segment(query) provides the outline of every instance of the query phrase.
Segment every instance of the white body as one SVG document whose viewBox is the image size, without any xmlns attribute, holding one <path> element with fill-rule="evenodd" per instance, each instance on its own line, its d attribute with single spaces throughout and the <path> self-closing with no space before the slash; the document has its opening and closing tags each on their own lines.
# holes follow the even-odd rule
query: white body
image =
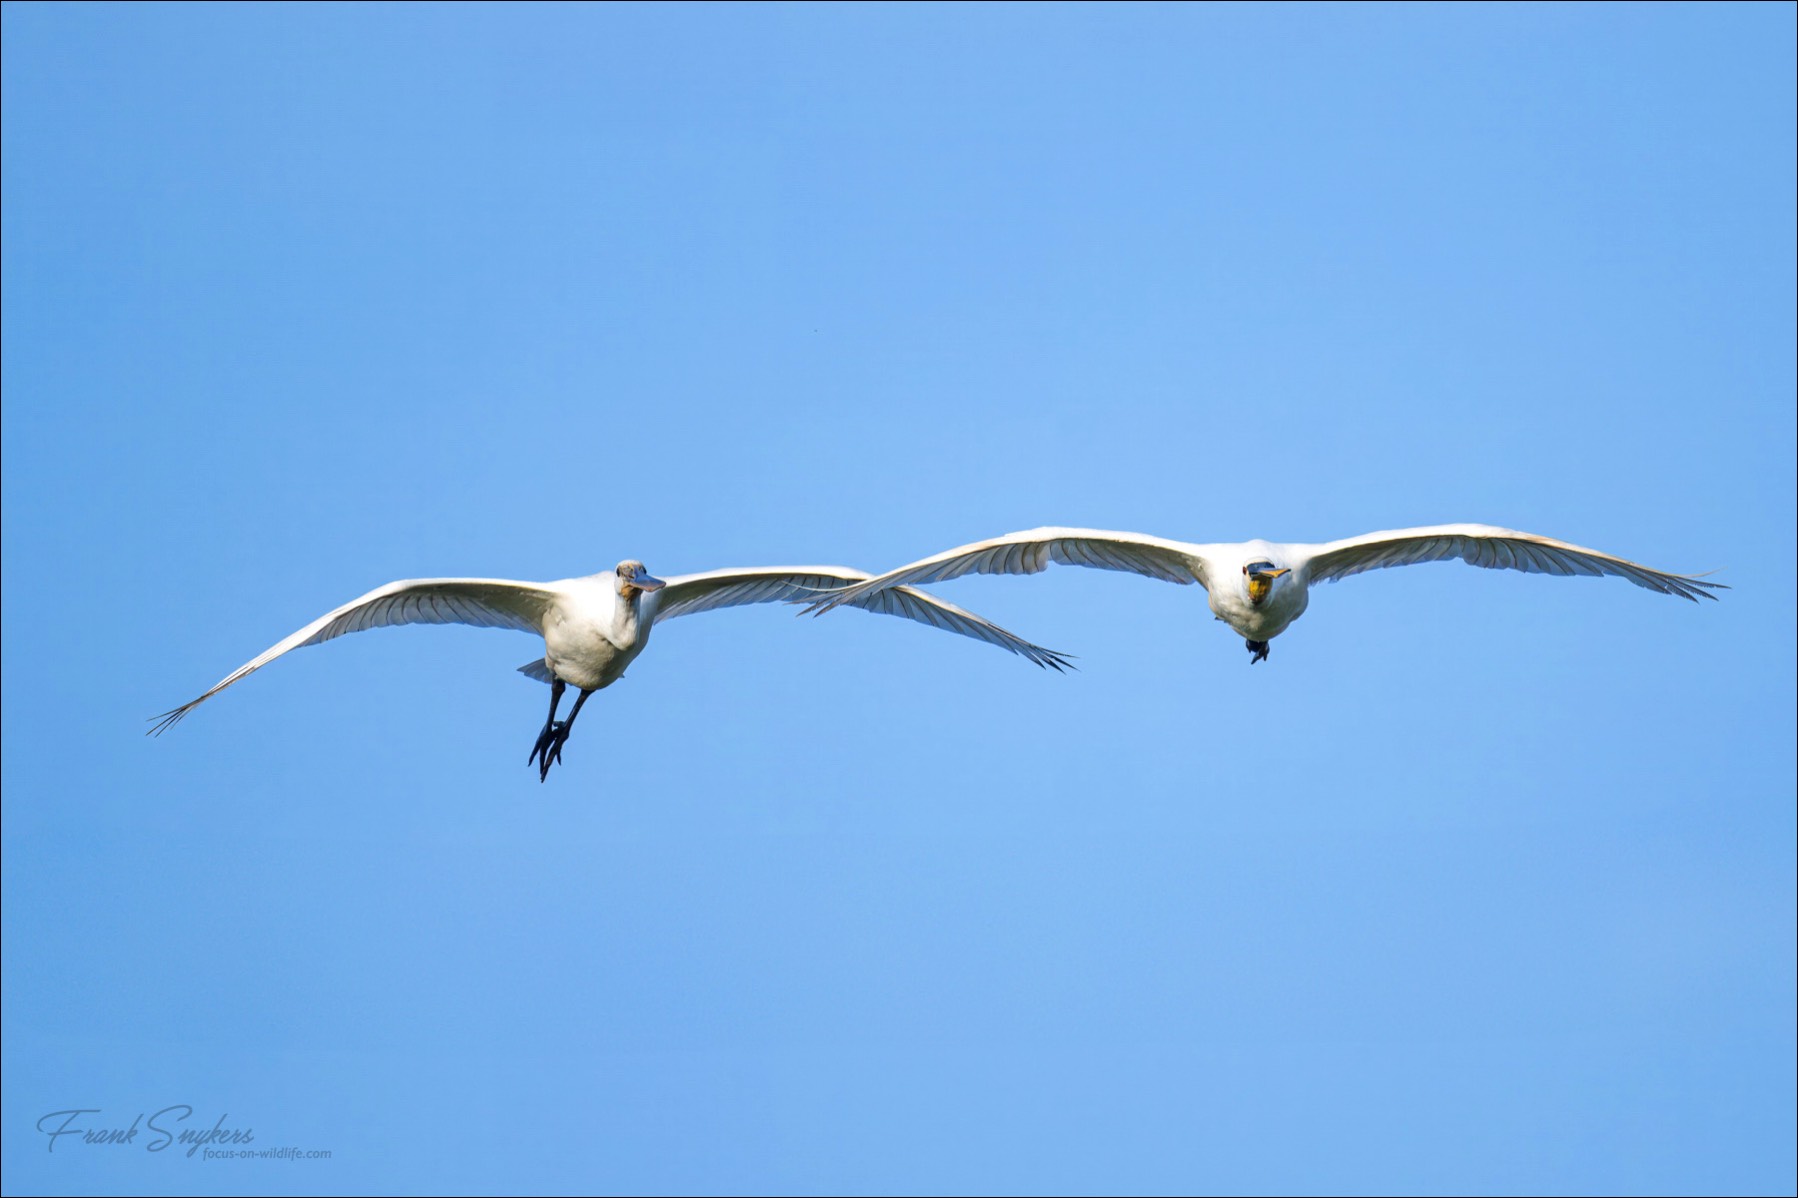
<svg viewBox="0 0 1798 1198">
<path fill-rule="evenodd" d="M 545 616 L 542 630 L 546 647 L 544 663 L 556 677 L 581 690 L 597 690 L 616 682 L 646 646 L 654 621 L 653 606 L 659 593 L 639 594 L 627 600 L 618 593 L 608 574 L 551 583 L 555 596 Z"/>
<path fill-rule="evenodd" d="M 390 583 L 324 615 L 247 662 L 196 699 L 158 717 L 152 733 L 164 732 L 200 703 L 291 650 L 369 628 L 410 623 L 453 623 L 506 628 L 542 636 L 545 655 L 519 669 L 545 683 L 560 681 L 587 693 L 615 683 L 644 649 L 655 623 L 685 614 L 747 604 L 808 601 L 870 576 L 864 572 L 837 566 L 768 567 L 720 570 L 659 580 L 648 577 L 638 562 L 626 561 L 613 572 L 546 583 L 474 578 L 421 579 Z M 852 605 L 877 613 L 900 616 L 1001 647 L 1041 666 L 1063 670 L 1069 664 L 1062 655 L 1032 643 L 976 615 L 913 588 L 897 586 L 856 597 Z"/>
<path fill-rule="evenodd" d="M 1206 546 L 1213 553 L 1207 560 L 1216 579 L 1208 588 L 1208 603 L 1212 612 L 1248 641 L 1265 642 L 1280 634 L 1303 613 L 1308 605 L 1308 590 L 1292 565 L 1287 547 L 1254 540 L 1239 546 Z M 1295 585 L 1280 585 L 1278 581 L 1259 605 L 1250 598 L 1247 578 L 1241 568 L 1259 560 L 1271 562 L 1276 568 L 1294 570 Z M 1240 560 L 1233 560 L 1229 551 L 1238 551 Z"/>
<path fill-rule="evenodd" d="M 1374 569 L 1455 558 L 1480 567 L 1559 575 L 1618 576 L 1647 589 L 1696 601 L 1721 586 L 1692 576 L 1668 573 L 1604 553 L 1535 534 L 1477 524 L 1453 524 L 1374 533 L 1321 544 L 1282 544 L 1258 540 L 1232 544 L 1187 543 L 1138 533 L 1052 527 L 1016 533 L 947 550 L 820 598 L 808 609 L 818 614 L 889 587 L 922 585 L 972 574 L 1035 574 L 1054 562 L 1130 572 L 1181 585 L 1199 584 L 1208 590 L 1210 610 L 1254 647 L 1282 633 L 1308 608 L 1310 586 Z M 1250 570 L 1264 576 L 1268 589 L 1258 603 L 1251 597 Z"/>
</svg>

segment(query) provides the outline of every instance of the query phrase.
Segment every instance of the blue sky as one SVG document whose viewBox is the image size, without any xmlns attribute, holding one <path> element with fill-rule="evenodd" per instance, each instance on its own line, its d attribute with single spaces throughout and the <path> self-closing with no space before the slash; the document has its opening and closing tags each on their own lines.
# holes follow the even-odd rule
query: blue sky
<svg viewBox="0 0 1798 1198">
<path fill-rule="evenodd" d="M 8 1192 L 1792 1192 L 1794 1188 L 1794 10 L 1791 5 L 1440 7 L 137 7 L 4 6 L 4 1165 Z M 1439 521 L 1495 522 L 1722 579 L 1735 589 L 1700 608 L 1622 584 L 1427 566 L 1327 586 L 1257 667 L 1194 591 L 1091 570 L 950 583 L 942 594 L 1080 660 L 1063 678 L 973 642 L 850 611 L 812 622 L 756 607 L 668 623 L 626 681 L 596 696 L 546 786 L 524 762 L 545 707 L 526 636 L 454 627 L 381 631 L 293 654 L 151 741 L 143 723 L 319 614 L 389 579 L 449 574 L 558 579 L 640 556 L 657 574 L 814 561 L 883 569 L 964 541 L 1052 522 L 1204 540 L 1318 540 Z M 38 1118 L 72 1108 L 103 1128 L 172 1107 L 329 1159 L 228 1162 L 47 1140 Z"/>
</svg>

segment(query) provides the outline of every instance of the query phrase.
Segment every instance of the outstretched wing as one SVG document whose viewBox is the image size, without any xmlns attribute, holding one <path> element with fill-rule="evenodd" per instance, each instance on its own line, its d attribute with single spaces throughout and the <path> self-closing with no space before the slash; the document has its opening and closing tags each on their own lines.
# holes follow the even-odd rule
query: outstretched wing
<svg viewBox="0 0 1798 1198">
<path fill-rule="evenodd" d="M 1050 562 L 1129 572 L 1180 585 L 1207 584 L 1201 546 L 1135 533 L 1066 528 L 1041 528 L 1007 535 L 951 549 L 817 599 L 808 610 L 818 615 L 842 604 L 854 604 L 861 598 L 888 588 L 949 580 L 969 574 L 1034 574 L 1045 570 Z"/>
<path fill-rule="evenodd" d="M 654 622 L 703 611 L 764 602 L 806 602 L 841 591 L 847 584 L 869 580 L 869 574 L 837 565 L 732 569 L 668 578 L 664 588 L 645 597 L 644 604 Z M 1030 642 L 973 613 L 909 587 L 897 587 L 856 596 L 847 602 L 869 611 L 902 617 L 989 643 L 1022 656 L 1037 665 L 1062 670 L 1071 664 L 1065 655 Z"/>
<path fill-rule="evenodd" d="M 392 625 L 456 623 L 541 634 L 544 616 L 554 598 L 554 590 L 538 584 L 492 579 L 423 579 L 391 582 L 317 619 L 238 668 L 197 698 L 157 717 L 150 734 L 158 735 L 175 724 L 198 704 L 289 651 L 361 630 Z"/>
<path fill-rule="evenodd" d="M 1373 533 L 1319 545 L 1291 546 L 1295 564 L 1310 582 L 1334 581 L 1363 571 L 1457 558 L 1478 567 L 1557 575 L 1618 576 L 1647 589 L 1696 601 L 1699 596 L 1715 599 L 1710 590 L 1729 588 L 1694 576 L 1664 572 L 1605 553 L 1534 534 L 1479 524 L 1453 524 Z"/>
</svg>

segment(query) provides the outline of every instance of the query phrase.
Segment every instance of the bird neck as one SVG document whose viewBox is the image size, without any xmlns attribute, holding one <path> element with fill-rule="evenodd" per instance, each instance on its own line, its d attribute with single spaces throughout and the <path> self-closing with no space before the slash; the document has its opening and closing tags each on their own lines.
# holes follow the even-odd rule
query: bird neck
<svg viewBox="0 0 1798 1198">
<path fill-rule="evenodd" d="M 634 644 L 641 632 L 641 601 L 644 591 L 634 587 L 620 588 L 614 615 L 611 640 L 622 647 Z"/>
</svg>

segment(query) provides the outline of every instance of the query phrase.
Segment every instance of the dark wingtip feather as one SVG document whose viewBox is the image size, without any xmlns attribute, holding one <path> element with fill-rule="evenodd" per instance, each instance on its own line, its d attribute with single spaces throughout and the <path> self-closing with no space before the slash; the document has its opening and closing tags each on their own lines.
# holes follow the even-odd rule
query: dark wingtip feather
<svg viewBox="0 0 1798 1198">
<path fill-rule="evenodd" d="M 183 718 L 189 709 L 186 705 L 148 718 L 155 722 L 154 726 L 146 732 L 147 736 L 159 737 L 162 733 L 171 728 Z"/>
</svg>

